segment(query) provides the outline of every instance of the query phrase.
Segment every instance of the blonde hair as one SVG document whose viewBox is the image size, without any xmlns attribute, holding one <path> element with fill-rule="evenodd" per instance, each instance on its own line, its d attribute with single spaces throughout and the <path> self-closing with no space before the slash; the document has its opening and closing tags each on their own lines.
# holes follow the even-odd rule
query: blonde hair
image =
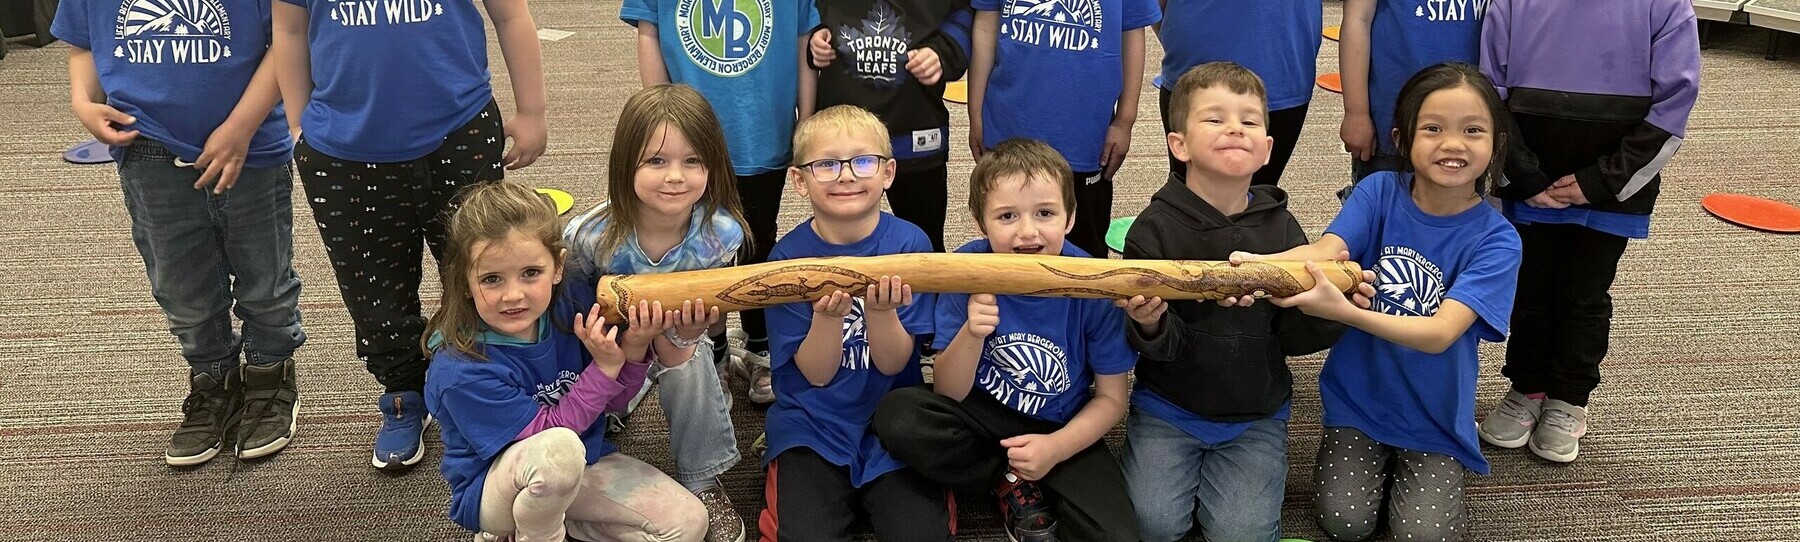
<svg viewBox="0 0 1800 542">
<path fill-rule="evenodd" d="M 599 267 L 605 269 L 609 260 L 631 235 L 638 221 L 638 201 L 634 185 L 640 157 L 644 151 L 662 142 L 652 140 L 658 128 L 666 124 L 686 138 L 707 169 L 708 177 L 704 194 L 696 204 L 710 217 L 724 210 L 747 232 L 749 228 L 742 212 L 736 181 L 722 127 L 711 105 L 697 91 L 685 85 L 663 84 L 642 89 L 627 99 L 615 129 L 607 173 L 608 201 L 604 210 L 589 215 L 588 221 L 608 221 L 591 251 Z M 711 219 L 702 221 L 701 227 L 711 230 Z M 751 239 L 745 238 L 743 250 L 750 250 Z"/>
<path fill-rule="evenodd" d="M 1040 141 L 1023 138 L 1014 138 L 1003 141 L 982 155 L 973 169 L 969 183 L 968 204 L 973 217 L 979 226 L 983 218 L 987 193 L 992 191 L 1001 179 L 1014 175 L 1022 175 L 1028 183 L 1041 176 L 1058 183 L 1066 212 L 1072 215 L 1076 210 L 1073 173 L 1067 162 L 1054 148 Z"/>
<path fill-rule="evenodd" d="M 1235 94 L 1255 96 L 1262 105 L 1263 114 L 1267 115 L 1267 92 L 1263 80 L 1252 71 L 1236 63 L 1220 61 L 1214 61 L 1194 67 L 1180 77 L 1172 90 L 1168 109 L 1171 131 L 1185 134 L 1187 117 L 1192 107 L 1191 102 L 1194 96 L 1209 88 L 1222 87 Z"/>
<path fill-rule="evenodd" d="M 793 138 L 793 162 L 797 164 L 803 162 L 806 158 L 810 143 L 819 138 L 841 133 L 853 137 L 862 136 L 873 137 L 883 155 L 892 157 L 892 145 L 887 129 L 877 116 L 862 108 L 850 105 L 836 105 L 820 111 L 803 121 L 796 127 Z"/>
<path fill-rule="evenodd" d="M 478 359 L 486 359 L 476 343 L 480 321 L 469 286 L 469 276 L 480 254 L 473 253 L 477 244 L 502 241 L 517 233 L 542 243 L 555 260 L 556 269 L 561 269 L 564 245 L 560 221 L 553 203 L 530 187 L 513 181 L 498 181 L 473 185 L 459 193 L 460 205 L 448 222 L 444 259 L 439 273 L 442 289 L 439 307 L 429 320 L 420 345 L 429 357 L 434 336 L 443 344 Z"/>
</svg>

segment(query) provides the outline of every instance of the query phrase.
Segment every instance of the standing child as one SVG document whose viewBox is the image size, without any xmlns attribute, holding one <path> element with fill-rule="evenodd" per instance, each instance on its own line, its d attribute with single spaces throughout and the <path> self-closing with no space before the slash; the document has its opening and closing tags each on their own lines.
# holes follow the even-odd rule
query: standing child
<svg viewBox="0 0 1800 542">
<path fill-rule="evenodd" d="M 1421 69 L 1443 62 L 1476 62 L 1482 17 L 1489 0 L 1447 2 L 1432 0 L 1346 0 L 1343 7 L 1339 53 L 1345 112 L 1339 131 L 1345 150 L 1352 154 L 1352 185 L 1376 171 L 1402 171 L 1408 158 L 1396 151 L 1394 129 L 1394 109 L 1401 85 Z M 1339 192 L 1339 199 L 1347 198 L 1353 188 L 1347 187 Z"/>
<path fill-rule="evenodd" d="M 1208 540 L 1272 542 L 1278 538 L 1287 474 L 1287 441 L 1293 379 L 1285 358 L 1327 349 L 1343 334 L 1341 325 L 1265 304 L 1242 308 L 1191 301 L 1169 301 L 1139 296 L 1121 302 L 1136 324 L 1126 328 L 1130 344 L 1139 354 L 1123 464 L 1144 541 L 1163 542 L 1180 539 L 1197 523 Z M 1172 175 L 1137 219 L 1125 239 L 1125 258 L 1224 260 L 1234 251 L 1277 252 L 1307 243 L 1307 235 L 1287 208 L 1287 194 L 1275 186 L 1254 184 L 1254 176 L 1269 158 L 1271 138 L 1261 79 L 1244 67 L 1223 61 L 1199 65 L 1171 85 L 1170 114 L 1176 130 L 1168 135 L 1169 150 L 1185 164 L 1185 175 Z"/>
<path fill-rule="evenodd" d="M 627 351 L 662 331 L 697 334 L 708 318 L 695 308 L 667 313 L 632 313 L 624 337 L 602 317 L 591 287 L 572 283 L 563 287 L 563 244 L 556 210 L 532 189 L 509 181 L 473 186 L 450 222 L 441 304 L 429 323 L 431 356 L 425 406 L 439 422 L 446 452 L 440 468 L 451 490 L 450 519 L 479 534 L 477 540 L 562 540 L 565 535 L 587 540 L 701 540 L 706 527 L 705 507 L 690 493 L 651 465 L 619 453 L 604 437 L 604 424 L 595 423 L 608 404 L 627 401 L 643 382 L 648 366 L 645 350 Z"/>
<path fill-rule="evenodd" d="M 386 391 L 378 401 L 382 422 L 374 443 L 370 463 L 378 469 L 405 470 L 424 458 L 423 433 L 430 420 L 421 403 L 428 360 L 418 347 L 425 324 L 418 295 L 423 259 L 422 241 L 436 261 L 443 261 L 444 223 L 460 187 L 502 179 L 504 170 L 529 166 L 545 148 L 545 95 L 536 27 L 524 0 L 486 0 L 513 85 L 517 114 L 505 124 L 492 94 L 483 20 L 472 2 L 389 2 L 383 10 L 372 0 L 281 0 L 273 5 L 275 68 L 289 114 L 300 118 L 302 136 L 295 149 L 296 163 L 341 294 L 355 327 L 356 354 Z M 506 139 L 513 140 L 512 150 L 503 153 Z"/>
<path fill-rule="evenodd" d="M 804 118 L 814 111 L 815 74 L 807 66 L 806 37 L 820 22 L 812 0 L 625 0 L 619 18 L 637 29 L 637 68 L 643 86 L 671 83 L 690 85 L 706 98 L 719 113 L 751 238 L 742 263 L 751 264 L 765 262 L 775 242 L 795 117 Z M 750 380 L 748 399 L 765 405 L 775 399 L 769 383 L 768 338 L 763 310 L 742 311 L 742 353 L 731 368 Z"/>
<path fill-rule="evenodd" d="M 219 452 L 228 423 L 237 422 L 235 450 L 240 459 L 263 457 L 284 449 L 295 432 L 297 401 L 292 353 L 306 341 L 297 304 L 302 283 L 292 267 L 291 144 L 268 53 L 270 15 L 266 3 L 242 0 L 176 6 L 174 13 L 197 23 L 177 30 L 159 26 L 136 9 L 122 11 L 119 1 L 71 0 L 60 3 L 51 33 L 71 44 L 69 63 L 72 110 L 85 129 L 112 148 L 132 225 L 132 238 L 144 262 L 151 289 L 189 365 L 190 392 L 182 404 L 183 417 L 164 455 L 171 467 L 204 464 Z M 232 329 L 233 313 L 242 321 L 241 335 Z M 182 11 L 206 7 L 205 14 Z"/>
<path fill-rule="evenodd" d="M 894 456 L 935 482 L 974 493 L 995 491 L 1002 501 L 1003 527 L 1011 541 L 1071 540 L 1138 541 L 1130 498 L 1118 462 L 1101 439 L 1124 416 L 1127 391 L 1126 375 L 1135 360 L 1121 333 L 1123 314 L 1106 300 L 982 294 L 939 294 L 935 322 L 938 354 L 932 385 L 895 390 L 882 400 L 875 414 L 874 430 Z M 1090 256 L 1064 240 L 1075 212 L 1073 175 L 1059 154 L 1043 142 L 1016 138 L 999 144 L 980 159 L 970 178 L 969 208 L 985 238 L 969 242 L 956 252 Z"/>
<path fill-rule="evenodd" d="M 1504 341 L 1517 280 L 1520 245 L 1517 233 L 1495 209 L 1482 201 L 1487 187 L 1498 174 L 1509 136 L 1502 102 L 1487 79 L 1471 66 L 1451 62 L 1422 70 L 1402 88 L 1396 124 L 1405 128 L 1397 138 L 1397 150 L 1409 158 L 1410 171 L 1377 173 L 1360 182 L 1324 235 L 1313 243 L 1269 256 L 1232 253 L 1234 264 L 1250 259 L 1329 260 L 1347 257 L 1363 266 L 1365 282 L 1351 299 L 1331 288 L 1322 270 L 1309 262 L 1307 267 L 1319 284 L 1313 290 L 1272 302 L 1351 326 L 1330 353 L 1319 379 L 1325 431 L 1317 458 L 1315 507 L 1319 526 L 1335 540 L 1366 540 L 1385 525 L 1397 540 L 1457 540 L 1465 531 L 1464 472 L 1489 473 L 1475 434 L 1474 399 L 1479 366 L 1477 341 Z"/>
<path fill-rule="evenodd" d="M 817 89 L 819 109 L 846 104 L 861 107 L 879 116 L 889 132 L 897 166 L 895 186 L 885 193 L 895 216 L 923 228 L 938 253 L 945 249 L 943 233 L 947 207 L 947 176 L 949 117 L 943 98 L 945 83 L 962 78 L 967 68 L 970 15 L 966 0 L 823 0 L 817 3 L 822 27 L 812 33 L 809 49 L 812 67 L 820 70 Z"/>
<path fill-rule="evenodd" d="M 1243 2 L 1232 0 L 1159 0 L 1163 7 L 1162 22 L 1154 26 L 1164 51 L 1160 75 L 1156 76 L 1164 133 L 1183 131 L 1184 127 L 1170 122 L 1172 115 L 1170 100 L 1178 79 L 1195 67 L 1212 61 L 1236 62 L 1262 78 L 1268 92 L 1265 131 L 1274 141 L 1268 164 L 1254 173 L 1253 185 L 1277 185 L 1291 157 L 1307 115 L 1317 70 L 1316 60 L 1322 41 L 1322 3 L 1309 0 L 1281 0 L 1273 2 Z M 1185 174 L 1188 167 L 1171 152 L 1169 159 L 1171 176 Z"/>
<path fill-rule="evenodd" d="M 570 221 L 563 233 L 569 245 L 568 276 L 572 285 L 593 290 L 601 275 L 663 273 L 725 267 L 733 263 L 743 242 L 744 228 L 724 138 L 717 119 L 707 102 L 689 86 L 659 85 L 641 90 L 627 100 L 612 138 L 614 148 L 607 171 L 609 199 Z M 667 416 L 678 481 L 702 500 L 712 520 L 708 540 L 734 542 L 744 537 L 744 523 L 716 478 L 740 460 L 729 410 L 729 391 L 719 381 L 725 343 L 722 326 L 709 342 L 703 334 L 650 336 L 654 343 L 625 343 L 626 354 L 639 356 L 653 346 L 660 362 L 651 366 L 649 377 L 661 386 L 660 401 Z M 653 314 L 663 307 L 641 304 L 627 309 Z M 703 309 L 699 300 L 683 304 L 690 309 Z M 677 357 L 683 349 L 693 349 L 692 358 Z"/>
<path fill-rule="evenodd" d="M 858 298 L 840 290 L 812 303 L 795 303 L 769 308 L 776 400 L 767 414 L 766 505 L 759 522 L 763 541 L 801 542 L 850 540 L 849 525 L 859 514 L 867 517 L 878 539 L 898 542 L 951 540 L 953 522 L 946 491 L 890 456 L 869 426 L 878 400 L 895 387 L 922 383 L 914 337 L 930 331 L 931 294 L 914 296 L 899 276 L 882 276 Z M 890 186 L 895 174 L 888 136 L 878 117 L 853 106 L 835 106 L 803 121 L 795 132 L 795 165 L 789 169 L 795 189 L 810 202 L 815 214 L 786 235 L 772 250 L 771 260 L 832 256 L 870 256 L 931 251 L 931 246 L 922 230 L 878 209 L 882 191 Z"/>
<path fill-rule="evenodd" d="M 973 0 L 976 14 L 969 82 L 970 147 L 975 157 L 1007 138 L 1028 137 L 1048 143 L 1066 158 L 1076 177 L 1076 207 L 1084 211 L 1074 221 L 1068 240 L 1089 254 L 1104 258 L 1108 253 L 1103 239 L 1111 218 L 1112 179 L 1129 150 L 1132 127 L 1136 120 L 1144 63 L 1143 28 L 1158 22 L 1162 16 L 1156 0 L 1086 0 L 1079 2 L 1015 0 Z"/>
<path fill-rule="evenodd" d="M 1628 239 L 1646 239 L 1663 169 L 1683 142 L 1687 121 L 1699 92 L 1700 58 L 1695 14 L 1689 2 L 1664 0 L 1598 5 L 1497 0 L 1491 8 L 1482 43 L 1482 67 L 1497 83 L 1520 133 L 1505 172 L 1511 183 L 1499 190 L 1506 216 L 1514 223 L 1524 244 L 1517 311 L 1502 373 L 1512 381 L 1508 396 L 1484 419 L 1480 433 L 1486 442 L 1509 449 L 1525 445 L 1545 460 L 1566 463 L 1578 458 L 1580 438 L 1586 433 L 1589 397 L 1601 381 L 1600 366 L 1607 352 L 1613 307 L 1609 292 Z"/>
</svg>

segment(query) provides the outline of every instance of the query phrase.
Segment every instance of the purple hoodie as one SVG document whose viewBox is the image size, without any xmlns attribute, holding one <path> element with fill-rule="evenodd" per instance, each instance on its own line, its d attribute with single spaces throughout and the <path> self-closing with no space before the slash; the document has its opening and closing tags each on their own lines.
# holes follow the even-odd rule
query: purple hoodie
<svg viewBox="0 0 1800 542">
<path fill-rule="evenodd" d="M 1525 200 L 1541 192 L 1558 178 L 1573 173 L 1591 203 L 1583 207 L 1590 210 L 1637 215 L 1650 214 L 1660 183 L 1660 172 L 1685 138 L 1688 117 L 1698 95 L 1700 64 L 1696 19 L 1690 0 L 1495 0 L 1486 14 L 1481 47 L 1481 67 L 1506 98 L 1519 132 L 1512 142 L 1505 174 L 1509 182 L 1496 193 L 1505 199 Z"/>
</svg>

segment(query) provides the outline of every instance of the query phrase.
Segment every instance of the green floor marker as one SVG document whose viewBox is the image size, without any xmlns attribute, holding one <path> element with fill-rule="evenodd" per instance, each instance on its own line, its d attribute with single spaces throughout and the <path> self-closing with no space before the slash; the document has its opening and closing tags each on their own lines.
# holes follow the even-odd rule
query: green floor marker
<svg viewBox="0 0 1800 542">
<path fill-rule="evenodd" d="M 1105 236 L 1105 243 L 1112 250 L 1122 254 L 1126 235 L 1134 221 L 1136 216 L 1113 219 L 1110 223 Z"/>
</svg>

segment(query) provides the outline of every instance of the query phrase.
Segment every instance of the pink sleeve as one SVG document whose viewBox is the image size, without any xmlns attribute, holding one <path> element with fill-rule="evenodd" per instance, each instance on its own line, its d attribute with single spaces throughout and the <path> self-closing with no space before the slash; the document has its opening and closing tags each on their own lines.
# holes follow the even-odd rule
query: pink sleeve
<svg viewBox="0 0 1800 542">
<path fill-rule="evenodd" d="M 627 363 L 621 368 L 618 379 L 608 378 L 598 365 L 590 364 L 579 376 L 557 405 L 540 407 L 539 412 L 513 440 L 521 440 L 553 427 L 564 427 L 580 432 L 585 431 L 595 423 L 611 403 L 618 403 L 622 406 L 630 401 L 644 381 L 648 363 Z"/>
</svg>

